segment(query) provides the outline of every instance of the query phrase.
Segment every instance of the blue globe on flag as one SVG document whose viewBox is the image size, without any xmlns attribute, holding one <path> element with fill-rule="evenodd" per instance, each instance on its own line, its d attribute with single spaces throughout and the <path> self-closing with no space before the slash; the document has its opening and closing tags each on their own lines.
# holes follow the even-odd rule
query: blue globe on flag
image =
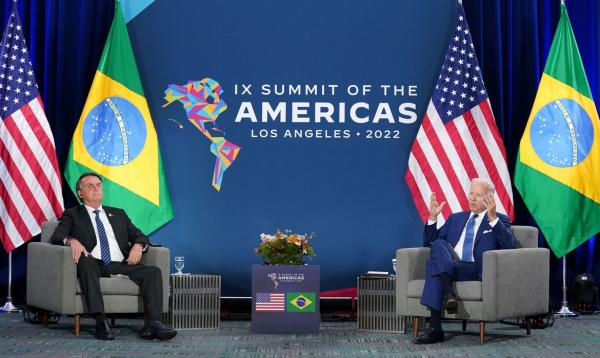
<svg viewBox="0 0 600 358">
<path fill-rule="evenodd" d="M 303 297 L 298 297 L 295 301 L 296 304 L 299 308 L 303 308 L 306 304 L 306 299 Z"/>
<path fill-rule="evenodd" d="M 539 158 L 551 166 L 562 168 L 575 166 L 583 161 L 588 155 L 594 141 L 594 130 L 590 117 L 581 105 L 572 99 L 562 98 L 549 103 L 542 107 L 535 115 L 529 133 L 532 146 Z"/>
<path fill-rule="evenodd" d="M 126 165 L 137 157 L 141 152 L 145 144 L 147 133 L 146 125 L 143 116 L 135 106 L 125 98 L 115 96 L 106 98 L 92 109 L 85 118 L 82 131 L 84 145 L 89 154 L 97 161 L 105 165 L 114 166 Z"/>
</svg>

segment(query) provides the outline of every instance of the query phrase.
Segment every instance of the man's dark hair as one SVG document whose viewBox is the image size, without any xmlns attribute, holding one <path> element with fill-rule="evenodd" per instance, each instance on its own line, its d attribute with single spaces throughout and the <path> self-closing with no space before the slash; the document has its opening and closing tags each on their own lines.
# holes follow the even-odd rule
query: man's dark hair
<svg viewBox="0 0 600 358">
<path fill-rule="evenodd" d="M 80 191 L 82 189 L 81 186 L 82 180 L 86 177 L 90 176 L 94 176 L 98 178 L 101 182 L 103 181 L 101 177 L 97 174 L 92 172 L 86 172 L 82 174 L 77 181 L 76 186 L 76 191 Z"/>
</svg>

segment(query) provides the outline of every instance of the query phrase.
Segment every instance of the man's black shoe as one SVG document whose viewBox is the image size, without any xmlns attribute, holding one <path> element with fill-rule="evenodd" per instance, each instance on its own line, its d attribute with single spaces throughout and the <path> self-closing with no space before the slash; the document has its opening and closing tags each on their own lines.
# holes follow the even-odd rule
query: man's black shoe
<svg viewBox="0 0 600 358">
<path fill-rule="evenodd" d="M 138 334 L 142 339 L 146 339 L 150 340 L 156 338 L 160 340 L 168 340 L 173 338 L 177 335 L 177 331 L 163 324 L 159 321 L 153 321 L 142 328 L 142 329 Z"/>
<path fill-rule="evenodd" d="M 115 336 L 111 329 L 111 328 L 107 320 L 97 320 L 96 323 L 95 336 L 97 339 L 106 340 L 114 340 Z"/>
<path fill-rule="evenodd" d="M 144 327 L 138 332 L 138 336 L 143 339 L 150 340 L 151 340 L 155 337 L 154 336 L 152 332 L 149 327 L 150 327 L 149 323 L 148 325 L 144 325 Z"/>
<path fill-rule="evenodd" d="M 444 340 L 444 334 L 443 330 L 439 329 L 434 329 L 431 328 L 427 329 L 426 333 L 414 339 L 413 342 L 415 344 L 430 344 L 434 343 L 443 342 Z"/>
<path fill-rule="evenodd" d="M 445 309 L 448 314 L 454 314 L 458 312 L 458 305 L 456 297 L 454 293 L 450 292 L 444 296 L 443 304 Z"/>
</svg>

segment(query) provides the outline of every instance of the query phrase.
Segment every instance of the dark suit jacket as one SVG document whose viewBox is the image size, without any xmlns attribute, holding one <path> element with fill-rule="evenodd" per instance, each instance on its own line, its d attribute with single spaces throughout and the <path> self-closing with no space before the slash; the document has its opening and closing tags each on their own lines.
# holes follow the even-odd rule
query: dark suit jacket
<svg viewBox="0 0 600 358">
<path fill-rule="evenodd" d="M 85 248 L 90 253 L 96 245 L 97 241 L 92 222 L 84 205 L 82 205 L 65 210 L 54 233 L 51 238 L 51 243 L 58 245 L 63 245 L 63 241 L 67 236 L 77 239 Z M 131 221 L 124 210 L 106 206 L 103 207 L 114 232 L 116 240 L 123 255 L 127 259 L 131 246 L 136 243 L 140 243 L 144 245 L 148 244 L 148 239 Z"/>
<path fill-rule="evenodd" d="M 489 223 L 489 219 L 486 212 L 482 212 L 484 216 L 475 237 L 473 252 L 474 259 L 477 270 L 481 277 L 482 267 L 482 259 L 483 253 L 490 250 L 503 249 L 512 249 L 516 247 L 516 242 L 510 229 L 510 219 L 505 215 L 498 213 L 499 222 L 492 228 Z M 451 215 L 439 230 L 436 229 L 436 224 L 429 225 L 425 225 L 424 236 L 424 247 L 430 247 L 433 241 L 438 240 L 447 240 L 454 248 L 459 240 L 465 226 L 470 215 L 470 211 L 466 211 Z"/>
</svg>

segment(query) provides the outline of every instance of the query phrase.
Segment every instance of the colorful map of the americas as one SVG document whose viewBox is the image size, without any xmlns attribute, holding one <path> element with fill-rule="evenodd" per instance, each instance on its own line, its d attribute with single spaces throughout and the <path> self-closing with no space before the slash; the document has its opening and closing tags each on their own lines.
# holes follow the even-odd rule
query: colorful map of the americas
<svg viewBox="0 0 600 358">
<path fill-rule="evenodd" d="M 211 152 L 216 156 L 216 160 L 212 180 L 212 185 L 218 192 L 220 190 L 224 172 L 233 162 L 236 158 L 241 148 L 237 145 L 225 139 L 222 134 L 211 134 L 211 132 L 222 133 L 215 125 L 218 116 L 227 109 L 227 105 L 220 97 L 223 91 L 219 83 L 211 78 L 205 78 L 199 81 L 191 81 L 182 86 L 171 83 L 165 91 L 165 100 L 168 102 L 162 106 L 165 107 L 176 101 L 180 101 L 183 105 L 189 121 L 197 127 L 203 135 L 207 137 L 212 143 L 210 147 Z M 210 124 L 210 129 L 206 126 Z"/>
</svg>

